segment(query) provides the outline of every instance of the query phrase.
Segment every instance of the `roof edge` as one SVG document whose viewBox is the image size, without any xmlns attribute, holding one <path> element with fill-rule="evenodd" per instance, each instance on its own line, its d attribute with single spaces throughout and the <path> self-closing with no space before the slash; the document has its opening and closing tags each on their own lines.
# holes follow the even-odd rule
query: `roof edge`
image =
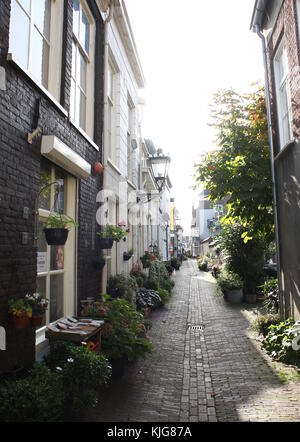
<svg viewBox="0 0 300 442">
<path fill-rule="evenodd" d="M 254 33 L 256 29 L 255 29 L 257 25 L 261 28 L 266 12 L 266 7 L 268 3 L 269 0 L 255 0 L 255 3 L 251 21 L 250 28 Z"/>
</svg>

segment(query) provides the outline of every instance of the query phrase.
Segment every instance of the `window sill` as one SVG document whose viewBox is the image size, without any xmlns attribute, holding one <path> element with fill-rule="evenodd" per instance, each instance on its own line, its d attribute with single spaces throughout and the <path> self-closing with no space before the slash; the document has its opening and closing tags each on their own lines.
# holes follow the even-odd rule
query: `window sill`
<svg viewBox="0 0 300 442">
<path fill-rule="evenodd" d="M 276 156 L 274 159 L 274 162 L 276 162 L 289 151 L 291 147 L 295 145 L 296 141 L 297 140 L 293 139 L 287 143 Z"/>
<path fill-rule="evenodd" d="M 69 117 L 69 121 L 72 126 L 85 138 L 94 149 L 98 151 L 100 150 L 99 147 L 80 126 L 76 123 L 70 118 Z"/>
<path fill-rule="evenodd" d="M 47 97 L 64 116 L 68 117 L 68 112 L 64 108 L 54 97 L 49 91 L 33 78 L 29 71 L 28 71 L 21 66 L 16 60 L 10 52 L 7 56 L 7 61 L 11 62 L 26 75 L 31 82 Z"/>
<path fill-rule="evenodd" d="M 121 176 L 122 174 L 119 168 L 108 158 L 107 160 L 107 164 L 112 168 Z"/>
</svg>

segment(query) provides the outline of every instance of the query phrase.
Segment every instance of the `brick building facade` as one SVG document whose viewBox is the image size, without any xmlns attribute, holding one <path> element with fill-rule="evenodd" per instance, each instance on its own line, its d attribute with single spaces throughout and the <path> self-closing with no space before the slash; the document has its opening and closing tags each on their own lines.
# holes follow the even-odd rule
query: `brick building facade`
<svg viewBox="0 0 300 442">
<path fill-rule="evenodd" d="M 78 221 L 79 228 L 71 234 L 70 245 L 64 252 L 63 264 L 42 269 L 40 284 L 49 294 L 52 301 L 51 316 L 61 312 L 71 314 L 76 312 L 76 304 L 82 298 L 101 293 L 101 276 L 93 266 L 93 259 L 98 257 L 96 214 L 98 207 L 96 196 L 101 187 L 101 176 L 94 176 L 91 171 L 84 176 L 74 173 L 69 153 L 74 152 L 77 160 L 83 164 L 86 170 L 97 161 L 102 161 L 102 124 L 104 36 L 104 23 L 96 0 L 79 1 L 74 0 L 40 2 L 45 9 L 35 11 L 31 0 L 0 0 L 0 226 L 0 326 L 5 328 L 7 336 L 7 351 L 0 351 L 0 373 L 24 366 L 30 366 L 35 359 L 35 328 L 29 327 L 25 330 L 14 330 L 8 312 L 8 299 L 22 297 L 37 290 L 37 248 L 35 242 L 35 202 L 41 186 L 41 165 L 64 181 L 64 194 L 60 196 Z M 10 50 L 15 47 L 14 26 L 28 21 L 32 38 L 44 39 L 41 55 L 43 64 L 46 51 L 47 38 L 43 35 L 45 31 L 46 14 L 52 12 L 49 8 L 57 8 L 59 4 L 63 6 L 61 13 L 62 26 L 60 30 L 63 44 L 57 53 L 55 68 L 61 78 L 56 83 L 58 93 L 55 98 L 47 87 L 41 84 L 33 73 L 40 70 L 38 63 L 39 39 L 33 49 L 27 69 L 20 61 L 26 51 L 17 55 Z M 87 68 L 93 71 L 91 77 L 94 82 L 94 93 L 92 98 L 91 112 L 87 117 L 86 126 L 92 128 L 89 135 L 71 118 L 71 84 L 73 80 L 72 63 L 72 48 L 79 47 L 87 42 L 89 37 L 91 51 L 88 57 L 84 52 Z M 65 149 L 66 154 L 53 154 L 51 162 L 40 153 L 43 142 L 53 141 Z M 85 33 L 85 37 L 77 39 L 73 17 L 80 17 L 79 33 Z M 33 133 L 38 126 L 39 132 L 30 145 L 27 141 L 27 135 Z M 51 26 L 48 38 L 60 40 Z M 53 70 L 53 55 L 50 50 L 49 83 L 50 84 L 51 62 Z M 40 15 L 43 19 L 43 33 L 38 28 Z M 44 253 L 53 260 L 53 252 L 48 249 Z M 61 292 L 64 300 L 62 306 L 57 306 Z M 27 36 L 25 27 L 20 34 L 25 41 Z M 39 210 L 45 218 L 50 212 Z M 42 80 L 45 75 L 45 69 L 42 65 Z M 90 78 L 86 85 L 90 88 Z M 68 291 L 72 285 L 72 294 Z"/>
<path fill-rule="evenodd" d="M 300 217 L 300 141 L 300 9 L 300 0 L 256 0 L 251 26 L 254 31 L 263 33 L 263 40 L 267 54 L 265 67 L 269 86 L 267 91 L 270 96 L 270 109 L 272 132 L 270 138 L 274 158 L 273 165 L 276 189 L 280 266 L 280 278 L 283 297 L 282 311 L 285 317 L 294 316 L 296 320 L 300 318 L 300 241 L 299 233 Z"/>
</svg>

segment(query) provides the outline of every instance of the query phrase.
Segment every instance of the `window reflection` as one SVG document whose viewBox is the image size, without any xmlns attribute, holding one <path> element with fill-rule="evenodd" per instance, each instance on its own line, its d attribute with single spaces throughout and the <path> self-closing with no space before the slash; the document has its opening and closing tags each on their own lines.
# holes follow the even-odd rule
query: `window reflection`
<svg viewBox="0 0 300 442">
<path fill-rule="evenodd" d="M 17 2 L 16 0 L 12 0 L 11 7 L 11 13 L 10 36 L 10 51 L 15 57 L 18 62 L 26 69 L 28 69 L 28 57 L 30 24 L 30 20 L 26 14 Z M 19 31 L 22 30 L 22 32 Z"/>
<path fill-rule="evenodd" d="M 40 179 L 40 191 L 44 188 L 44 189 L 40 195 L 40 206 L 39 208 L 50 211 L 51 187 L 49 187 L 45 188 L 45 186 L 49 185 L 51 182 L 51 164 L 42 158 L 41 160 Z"/>
<path fill-rule="evenodd" d="M 63 317 L 63 275 L 51 275 L 50 278 L 50 322 L 53 322 Z"/>
<path fill-rule="evenodd" d="M 32 0 L 32 12 L 33 20 L 35 25 L 44 36 L 45 38 L 50 39 L 51 5 L 51 0 Z"/>
</svg>

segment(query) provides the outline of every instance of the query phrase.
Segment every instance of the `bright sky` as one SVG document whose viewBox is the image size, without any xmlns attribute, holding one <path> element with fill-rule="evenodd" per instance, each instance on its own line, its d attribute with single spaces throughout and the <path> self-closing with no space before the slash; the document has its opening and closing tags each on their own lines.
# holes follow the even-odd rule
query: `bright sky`
<svg viewBox="0 0 300 442">
<path fill-rule="evenodd" d="M 263 69 L 261 45 L 259 38 L 249 30 L 254 0 L 125 0 L 147 84 L 145 93 L 146 99 L 143 122 L 143 136 L 153 140 L 157 148 L 161 147 L 166 153 L 170 153 L 172 160 L 170 175 L 173 185 L 173 194 L 186 235 L 190 234 L 192 204 L 196 197 L 191 189 L 192 183 L 193 166 L 202 152 L 214 148 L 214 134 L 212 128 L 208 127 L 210 113 L 209 106 L 212 101 L 212 95 L 220 89 L 232 88 L 241 92 L 247 92 L 252 82 L 263 81 Z"/>
</svg>

